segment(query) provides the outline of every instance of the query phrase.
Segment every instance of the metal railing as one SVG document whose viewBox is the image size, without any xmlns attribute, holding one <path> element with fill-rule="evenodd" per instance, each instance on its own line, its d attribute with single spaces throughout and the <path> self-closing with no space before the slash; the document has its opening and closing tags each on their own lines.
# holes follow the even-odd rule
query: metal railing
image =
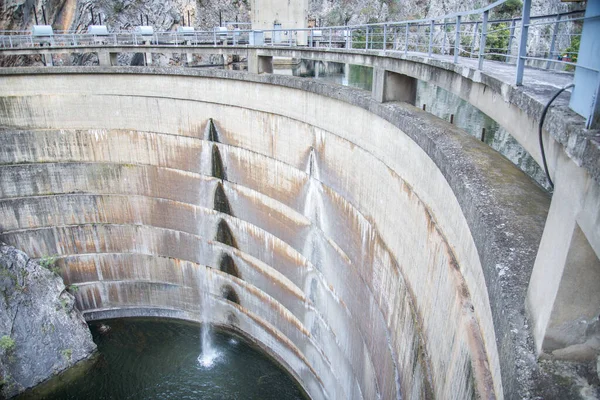
<svg viewBox="0 0 600 400">
<path fill-rule="evenodd" d="M 33 36 L 30 32 L 0 31 L 0 48 L 22 49 L 38 47 L 125 46 L 240 46 L 249 45 L 272 46 L 303 46 L 329 49 L 376 50 L 405 54 L 418 54 L 433 58 L 438 57 L 451 59 L 455 63 L 461 63 L 465 59 L 477 59 L 477 69 L 483 70 L 486 59 L 515 64 L 515 84 L 522 84 L 525 63 L 540 68 L 571 71 L 577 63 L 578 50 L 575 44 L 581 32 L 584 11 L 575 11 L 549 15 L 529 17 L 528 13 L 531 0 L 524 0 L 524 15 L 514 18 L 490 19 L 490 15 L 501 14 L 501 7 L 508 0 L 499 0 L 484 8 L 451 14 L 435 18 L 361 25 L 324 27 L 300 29 L 280 29 L 256 31 L 239 29 L 224 31 L 217 29 L 190 33 L 170 32 L 156 32 L 149 36 L 143 36 L 135 32 L 113 32 L 103 36 L 81 33 L 61 31 L 46 37 Z"/>
</svg>

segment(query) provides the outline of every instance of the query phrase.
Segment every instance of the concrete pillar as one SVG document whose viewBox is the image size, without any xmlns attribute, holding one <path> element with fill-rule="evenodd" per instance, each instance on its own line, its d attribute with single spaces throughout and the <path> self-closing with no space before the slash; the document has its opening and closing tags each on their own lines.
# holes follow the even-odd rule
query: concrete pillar
<svg viewBox="0 0 600 400">
<path fill-rule="evenodd" d="M 53 66 L 53 61 L 52 54 L 50 53 L 43 55 L 45 66 Z"/>
<path fill-rule="evenodd" d="M 99 62 L 99 65 L 104 66 L 114 66 L 118 65 L 118 59 L 117 61 L 118 53 L 114 53 L 106 51 L 101 51 L 97 53 Z"/>
<path fill-rule="evenodd" d="M 542 344 L 542 350 L 547 353 L 556 350 L 564 358 L 578 360 L 594 360 L 596 356 L 596 349 L 600 343 L 596 343 L 600 333 L 594 325 L 598 325 L 598 317 L 600 310 L 600 261 L 577 223 L 572 235 L 563 273 Z M 570 347 L 585 344 L 584 348 Z"/>
<path fill-rule="evenodd" d="M 152 65 L 152 53 L 150 52 L 146 52 L 145 55 L 145 65 L 148 66 Z M 151 41 L 149 40 L 148 39 L 145 43 L 146 46 L 150 46 L 151 45 Z"/>
<path fill-rule="evenodd" d="M 97 54 L 100 66 L 110 66 L 110 55 L 108 52 L 104 51 L 99 51 Z"/>
<path fill-rule="evenodd" d="M 257 74 L 264 73 L 273 73 L 273 56 L 259 56 L 256 50 L 248 51 L 248 72 Z"/>
<path fill-rule="evenodd" d="M 186 57 L 186 61 L 188 65 L 192 64 L 193 60 L 193 54 L 189 51 L 185 53 Z M 192 44 L 191 40 L 187 40 L 186 43 L 187 46 L 191 46 Z"/>
<path fill-rule="evenodd" d="M 600 196 L 593 190 L 597 185 L 582 168 L 579 167 L 562 151 L 558 156 L 555 177 L 555 189 L 528 289 L 527 298 L 527 307 L 533 326 L 534 340 L 538 354 L 543 350 L 548 352 L 585 342 L 590 320 L 597 319 L 600 308 L 600 263 L 598 259 L 599 249 L 592 231 L 598 228 L 593 226 L 591 233 L 583 220 L 593 217 L 586 209 L 600 208 Z"/>
<path fill-rule="evenodd" d="M 415 105 L 416 99 L 417 83 L 417 79 L 404 75 L 396 73 L 379 68 L 373 68 L 373 79 L 372 94 L 373 98 L 380 102 L 395 101 L 400 101 Z"/>
</svg>

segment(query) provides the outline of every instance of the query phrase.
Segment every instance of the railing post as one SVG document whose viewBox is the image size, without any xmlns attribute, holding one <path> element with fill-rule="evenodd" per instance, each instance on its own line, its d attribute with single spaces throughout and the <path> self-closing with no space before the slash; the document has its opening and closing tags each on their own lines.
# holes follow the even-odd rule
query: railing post
<svg viewBox="0 0 600 400">
<path fill-rule="evenodd" d="M 561 15 L 557 13 L 556 20 L 554 25 L 554 29 L 549 52 L 548 59 L 551 60 L 553 59 L 553 55 L 555 50 L 555 46 L 557 34 L 558 32 Z M 551 65 L 551 61 L 548 61 L 546 67 L 548 69 L 550 69 Z"/>
<path fill-rule="evenodd" d="M 441 53 L 443 55 L 445 54 L 446 38 L 447 35 L 446 34 L 447 27 L 446 20 L 444 20 L 443 27 L 443 40 L 442 44 Z"/>
<path fill-rule="evenodd" d="M 515 19 L 511 19 L 510 33 L 508 47 L 507 57 L 505 58 L 505 62 L 510 62 L 510 56 L 512 52 L 512 44 L 514 36 L 515 26 Z"/>
<path fill-rule="evenodd" d="M 10 48 L 11 48 L 13 47 L 12 42 L 12 40 L 11 35 L 8 35 L 9 39 Z"/>
<path fill-rule="evenodd" d="M 460 15 L 456 17 L 455 34 L 454 54 L 454 58 L 453 62 L 458 64 L 458 57 L 460 50 L 460 37 L 461 21 L 461 17 Z"/>
<path fill-rule="evenodd" d="M 330 27 L 329 32 L 329 48 L 333 47 L 332 46 L 332 30 Z"/>
<path fill-rule="evenodd" d="M 528 37 L 528 31 L 530 19 L 531 0 L 523 0 L 522 17 L 522 27 L 520 35 L 519 44 L 518 56 L 517 60 L 516 71 L 515 84 L 519 86 L 522 85 L 525 62 L 526 52 Z"/>
<path fill-rule="evenodd" d="M 477 35 L 479 28 L 479 22 L 478 20 L 475 24 L 475 28 L 474 28 L 472 41 L 470 54 L 469 57 L 469 58 L 473 57 L 474 52 L 475 48 Z"/>
<path fill-rule="evenodd" d="M 384 55 L 386 53 L 387 35 L 387 24 L 384 24 L 383 42 L 383 51 Z"/>
<path fill-rule="evenodd" d="M 366 26 L 366 30 L 365 43 L 365 50 L 368 50 L 369 36 L 369 26 Z"/>
<path fill-rule="evenodd" d="M 213 27 L 213 39 L 214 45 L 216 48 L 217 44 L 217 36 L 216 31 Z"/>
<path fill-rule="evenodd" d="M 408 52 L 408 48 L 409 30 L 410 24 L 408 23 L 406 23 L 405 34 L 405 55 L 406 57 Z"/>
<path fill-rule="evenodd" d="M 482 30 L 480 40 L 479 54 L 478 61 L 478 69 L 482 71 L 485 52 L 486 41 L 487 31 L 487 25 L 489 13 L 489 10 L 485 10 L 483 14 Z"/>
<path fill-rule="evenodd" d="M 431 57 L 432 55 L 433 34 L 434 26 L 434 20 L 431 20 L 430 25 L 429 39 L 428 52 L 428 56 Z"/>
</svg>

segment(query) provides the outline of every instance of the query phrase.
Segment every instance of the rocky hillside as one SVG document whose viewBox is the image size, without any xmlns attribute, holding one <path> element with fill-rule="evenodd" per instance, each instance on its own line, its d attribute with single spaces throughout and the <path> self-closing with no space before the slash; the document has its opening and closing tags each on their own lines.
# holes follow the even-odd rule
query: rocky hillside
<svg viewBox="0 0 600 400">
<path fill-rule="evenodd" d="M 92 13 L 96 24 L 101 21 L 114 29 L 126 30 L 140 23 L 141 19 L 160 30 L 170 30 L 187 23 L 189 14 L 195 27 L 206 29 L 218 26 L 220 22 L 230 21 L 249 22 L 250 0 L 152 0 L 148 1 L 130 0 L 15 0 L 3 2 L 0 12 L 0 30 L 27 30 L 35 23 L 34 10 L 37 10 L 38 20 L 43 21 L 42 5 L 45 5 L 47 21 L 58 30 L 85 30 L 92 21 Z M 493 1 L 470 0 L 309 0 L 309 18 L 314 18 L 320 26 L 403 20 L 441 16 L 446 14 L 480 7 Z M 581 6 L 577 3 L 565 3 L 558 0 L 533 0 L 532 15 L 553 14 L 570 10 Z M 518 8 L 519 0 L 509 0 L 507 9 Z"/>
<path fill-rule="evenodd" d="M 47 268 L 28 258 L 26 254 L 0 242 L 0 398 L 9 398 L 44 381 L 80 361 L 89 357 L 97 349 L 86 323 L 81 315 L 74 307 L 74 298 L 66 289 L 61 277 Z M 51 260 L 46 260 L 47 266 L 51 268 Z"/>
<path fill-rule="evenodd" d="M 197 29 L 210 29 L 230 21 L 249 22 L 251 0 L 83 0 L 14 0 L 2 2 L 0 12 L 0 30 L 29 30 L 35 22 L 36 14 L 39 23 L 43 23 L 45 14 L 46 20 L 56 30 L 85 31 L 90 24 L 107 24 L 111 30 L 129 30 L 142 22 L 151 25 L 158 31 L 174 30 L 181 25 L 192 23 Z M 309 19 L 314 19 L 318 26 L 325 26 L 395 21 L 441 16 L 454 12 L 477 8 L 493 1 L 491 0 L 309 0 Z M 578 3 L 565 3 L 558 0 L 533 0 L 532 15 L 548 15 L 583 7 Z M 550 36 L 549 25 L 531 29 L 530 52 L 543 55 L 549 49 Z M 491 18 L 509 18 L 520 13 L 521 0 L 509 0 L 500 12 L 492 13 Z M 58 61 L 58 65 L 65 64 L 96 64 L 95 54 L 88 54 Z M 1 60 L 0 65 L 17 65 L 40 64 L 42 59 L 21 57 Z M 561 48 L 566 48 L 571 44 L 569 35 L 577 27 L 565 25 L 558 44 Z M 162 64 L 179 64 L 180 60 L 162 56 L 158 61 Z M 135 64 L 131 56 L 120 55 L 119 64 Z M 201 64 L 214 64 L 214 59 L 196 60 Z M 464 25 L 465 35 L 469 37 L 472 26 Z M 443 35 L 437 33 L 435 40 L 442 40 Z"/>
</svg>

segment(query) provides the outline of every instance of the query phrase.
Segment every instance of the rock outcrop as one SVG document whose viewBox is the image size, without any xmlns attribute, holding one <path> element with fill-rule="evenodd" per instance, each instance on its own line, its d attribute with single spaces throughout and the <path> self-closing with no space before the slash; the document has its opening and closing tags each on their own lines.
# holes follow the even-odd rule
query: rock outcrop
<svg viewBox="0 0 600 400">
<path fill-rule="evenodd" d="M 62 278 L 48 268 L 42 266 L 21 251 L 0 242 L 0 398 L 9 398 L 46 380 L 56 374 L 87 358 L 96 351 L 96 346 L 86 323 L 81 314 L 74 307 L 74 297 L 66 289 Z"/>
</svg>

